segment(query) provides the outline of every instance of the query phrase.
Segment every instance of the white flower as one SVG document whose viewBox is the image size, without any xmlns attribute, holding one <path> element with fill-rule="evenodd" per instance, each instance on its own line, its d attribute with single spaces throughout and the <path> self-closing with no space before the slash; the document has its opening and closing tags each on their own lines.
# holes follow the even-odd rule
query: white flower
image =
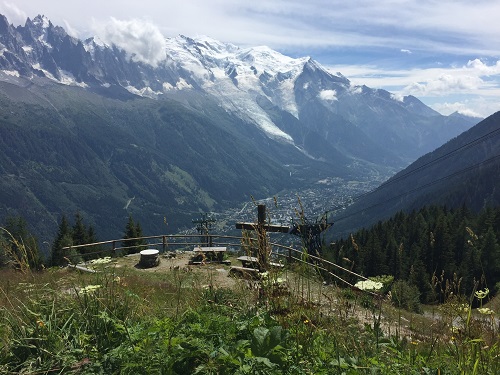
<svg viewBox="0 0 500 375">
<path fill-rule="evenodd" d="M 482 314 L 487 315 L 493 315 L 494 313 L 494 311 L 489 308 L 478 308 L 477 311 Z"/>
<path fill-rule="evenodd" d="M 483 292 L 483 290 L 476 291 L 475 294 L 476 298 L 480 299 L 484 299 L 489 293 L 489 289 L 487 288 L 485 288 Z"/>
<path fill-rule="evenodd" d="M 111 262 L 112 260 L 112 258 L 108 256 L 108 257 L 101 258 L 95 259 L 90 261 L 90 264 L 106 264 Z"/>
<path fill-rule="evenodd" d="M 366 280 L 362 281 L 358 281 L 354 286 L 361 290 L 369 290 L 371 291 L 375 290 L 379 290 L 383 288 L 383 283 L 370 280 Z"/>
<path fill-rule="evenodd" d="M 101 285 L 87 285 L 87 286 L 80 289 L 80 292 L 83 294 L 90 294 L 97 290 L 98 289 L 102 287 Z"/>
</svg>

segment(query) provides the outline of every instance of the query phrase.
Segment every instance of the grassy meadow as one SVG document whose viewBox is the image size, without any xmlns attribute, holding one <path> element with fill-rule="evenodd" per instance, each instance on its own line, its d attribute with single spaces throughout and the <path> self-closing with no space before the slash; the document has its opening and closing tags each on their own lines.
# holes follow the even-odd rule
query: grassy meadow
<svg viewBox="0 0 500 375">
<path fill-rule="evenodd" d="M 159 267 L 152 269 L 137 269 L 138 257 L 108 258 L 95 262 L 90 266 L 96 273 L 83 272 L 70 268 L 51 268 L 36 272 L 28 269 L 0 271 L 0 373 L 8 374 L 500 374 L 499 324 L 495 314 L 500 307 L 497 301 L 489 299 L 488 290 L 478 291 L 472 296 L 458 296 L 450 289 L 446 303 L 436 306 L 423 306 L 419 314 L 399 308 L 394 285 L 385 285 L 379 295 L 325 283 L 317 271 L 308 265 L 292 264 L 280 270 L 272 270 L 259 280 L 246 280 L 229 277 L 229 267 L 224 265 L 187 266 L 188 256 L 177 257 L 176 263 L 163 257 Z"/>
</svg>

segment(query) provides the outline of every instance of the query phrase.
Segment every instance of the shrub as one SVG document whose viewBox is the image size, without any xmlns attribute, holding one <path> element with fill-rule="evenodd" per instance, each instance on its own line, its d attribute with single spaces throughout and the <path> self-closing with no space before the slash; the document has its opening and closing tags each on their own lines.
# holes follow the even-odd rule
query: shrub
<svg viewBox="0 0 500 375">
<path fill-rule="evenodd" d="M 420 302 L 420 294 L 419 290 L 415 285 L 411 285 L 407 282 L 403 280 L 397 280 L 393 285 L 391 289 L 391 299 L 393 303 L 396 307 L 403 308 L 409 311 L 420 313 L 422 310 Z"/>
</svg>

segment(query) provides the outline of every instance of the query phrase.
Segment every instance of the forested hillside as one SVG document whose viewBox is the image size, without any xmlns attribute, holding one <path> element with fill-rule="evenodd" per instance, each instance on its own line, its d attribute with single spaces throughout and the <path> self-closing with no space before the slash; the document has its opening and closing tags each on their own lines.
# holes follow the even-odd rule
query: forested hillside
<svg viewBox="0 0 500 375">
<path fill-rule="evenodd" d="M 359 197 L 337 218 L 335 227 L 330 232 L 330 236 L 338 238 L 345 236 L 357 229 L 369 227 L 378 221 L 387 219 L 399 211 L 409 212 L 413 210 L 417 210 L 426 205 L 445 205 L 450 208 L 457 208 L 465 206 L 477 213 L 486 206 L 494 207 L 500 205 L 500 191 L 498 187 L 500 171 L 500 112 L 497 112 L 436 150 L 425 155 L 369 193 Z"/>
<path fill-rule="evenodd" d="M 458 282 L 460 291 L 469 296 L 474 289 L 487 287 L 491 290 L 498 290 L 500 279 L 500 208 L 486 208 L 476 215 L 464 207 L 451 210 L 438 206 L 432 206 L 408 213 L 400 212 L 385 222 L 381 221 L 369 229 L 363 229 L 331 245 L 331 250 L 324 255 L 336 263 L 366 276 L 392 275 L 397 280 L 405 280 L 411 286 L 418 288 L 421 302 L 427 303 L 442 302 L 443 293 L 447 280 L 450 287 L 452 281 Z"/>
</svg>

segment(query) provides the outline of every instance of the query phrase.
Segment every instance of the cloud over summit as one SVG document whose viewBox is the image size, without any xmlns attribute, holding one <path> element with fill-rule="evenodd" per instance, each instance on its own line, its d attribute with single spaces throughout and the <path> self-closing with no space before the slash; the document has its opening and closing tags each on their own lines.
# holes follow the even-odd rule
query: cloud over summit
<svg viewBox="0 0 500 375">
<path fill-rule="evenodd" d="M 127 52 L 132 60 L 149 64 L 155 67 L 166 58 L 165 39 L 163 35 L 155 25 L 149 22 L 137 19 L 127 20 L 119 20 L 112 17 L 108 23 L 102 26 L 98 26 L 97 30 L 101 39 L 108 44 L 113 44 Z"/>
</svg>

